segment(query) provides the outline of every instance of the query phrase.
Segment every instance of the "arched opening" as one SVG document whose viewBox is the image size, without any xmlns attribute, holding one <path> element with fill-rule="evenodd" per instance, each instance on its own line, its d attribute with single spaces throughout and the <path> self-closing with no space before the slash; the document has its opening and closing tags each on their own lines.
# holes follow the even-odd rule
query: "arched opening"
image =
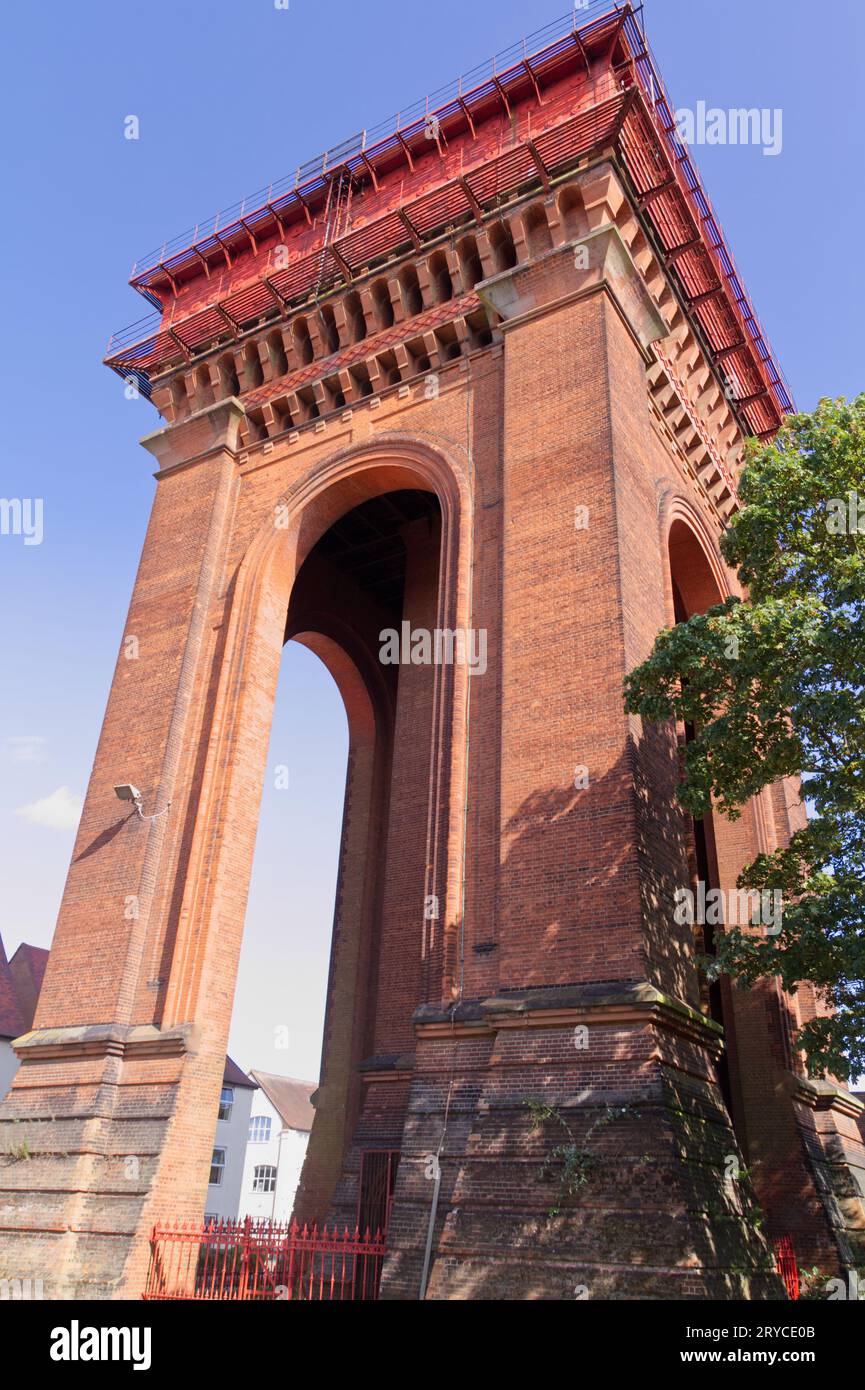
<svg viewBox="0 0 865 1390">
<path fill-rule="evenodd" d="M 363 308 L 360 297 L 355 291 L 345 296 L 344 307 L 350 343 L 357 343 L 363 340 L 367 335 L 367 327 Z"/>
<path fill-rule="evenodd" d="M 246 390 L 263 385 L 264 377 L 263 369 L 256 345 L 250 342 L 244 349 L 244 365 L 246 380 Z"/>
<path fill-rule="evenodd" d="M 435 630 L 440 603 L 441 506 L 434 492 L 399 487 L 368 498 L 338 515 L 308 550 L 292 585 L 249 900 L 249 932 L 242 949 L 232 1045 L 244 1066 L 317 1083 L 317 1107 L 298 1197 L 299 1214 L 351 1225 L 369 1207 L 381 1165 L 367 1154 L 385 1155 L 392 1175 L 404 1117 L 398 1108 L 376 1119 L 376 1134 L 360 1143 L 355 1136 L 364 1106 L 364 1062 L 404 1052 L 411 1044 L 413 1010 L 424 1000 L 423 923 L 434 706 L 434 670 L 413 660 L 393 662 L 386 634 Z M 285 1189 L 276 1184 L 282 1206 L 273 1215 L 286 1219 Z"/>
<path fill-rule="evenodd" d="M 558 202 L 558 207 L 566 239 L 571 240 L 584 235 L 589 231 L 589 224 L 585 212 L 581 192 L 578 186 L 568 185 L 561 192 Z"/>
<path fill-rule="evenodd" d="M 214 393 L 209 370 L 206 366 L 202 366 L 197 371 L 195 376 L 196 390 L 196 394 L 200 405 L 205 406 L 210 405 L 214 403 Z"/>
<path fill-rule="evenodd" d="M 371 294 L 376 316 L 376 328 L 383 329 L 393 326 L 394 321 L 394 311 L 389 289 L 387 282 L 380 278 L 371 284 Z"/>
<path fill-rule="evenodd" d="M 178 376 L 172 380 L 170 388 L 175 417 L 182 420 L 190 411 L 190 406 L 185 378 Z"/>
<path fill-rule="evenodd" d="M 324 304 L 321 309 L 319 315 L 324 340 L 328 353 L 336 353 L 340 347 L 340 340 L 333 307 L 329 304 Z"/>
<path fill-rule="evenodd" d="M 442 251 L 437 251 L 429 258 L 428 266 L 434 301 L 436 303 L 446 302 L 453 297 L 453 284 L 447 259 Z"/>
<path fill-rule="evenodd" d="M 476 239 L 472 236 L 466 236 L 457 243 L 457 252 L 464 288 L 470 290 L 485 277 L 477 245 Z"/>
<path fill-rule="evenodd" d="M 490 223 L 489 230 L 489 240 L 493 255 L 496 273 L 500 273 L 515 267 L 517 263 L 517 254 L 509 224 L 503 219 Z"/>
<path fill-rule="evenodd" d="M 724 596 L 718 572 L 714 570 L 702 543 L 690 525 L 677 517 L 670 527 L 668 546 L 674 617 L 677 624 L 722 602 Z M 695 947 L 702 955 L 715 956 L 724 918 L 712 897 L 723 886 L 719 862 L 718 831 L 714 814 L 709 812 L 700 818 L 690 818 L 688 856 L 695 903 L 706 902 L 705 920 L 694 922 Z M 719 1084 L 737 1136 L 742 1139 L 741 1122 L 742 1109 L 734 1072 L 736 1047 L 733 1010 L 729 982 L 726 978 L 709 982 L 704 977 L 701 981 L 701 999 L 704 1012 L 724 1028 L 725 1048 L 717 1064 Z M 681 735 L 685 745 L 692 740 L 696 732 L 693 725 L 686 724 Z"/>
<path fill-rule="evenodd" d="M 406 316 L 410 318 L 420 314 L 424 309 L 423 298 L 416 269 L 413 263 L 408 263 L 399 271 L 398 280 Z"/>
<path fill-rule="evenodd" d="M 308 365 L 314 359 L 314 350 L 306 318 L 298 317 L 292 322 L 292 332 L 295 346 L 295 350 L 302 365 Z"/>
<path fill-rule="evenodd" d="M 218 370 L 223 397 L 235 396 L 240 394 L 240 386 L 234 359 L 230 353 L 226 353 L 219 359 Z"/>
<path fill-rule="evenodd" d="M 525 212 L 523 220 L 527 243 L 532 257 L 538 257 L 552 249 L 553 242 L 544 205 L 539 203 L 533 205 Z"/>
<path fill-rule="evenodd" d="M 377 354 L 376 359 L 385 386 L 399 385 L 402 379 L 402 374 L 392 349 L 387 351 Z"/>
<path fill-rule="evenodd" d="M 268 351 L 273 370 L 274 377 L 278 378 L 288 374 L 288 362 L 282 337 L 280 332 L 275 330 L 268 334 L 266 339 Z"/>
<path fill-rule="evenodd" d="M 323 387 L 328 410 L 344 408 L 346 400 L 342 387 L 342 382 L 338 376 L 323 379 Z"/>
<path fill-rule="evenodd" d="M 284 649 L 274 710 L 234 1006 L 229 1051 L 246 1065 L 279 1074 L 285 1068 L 298 1078 L 317 1079 L 342 810 L 348 751 L 348 718 L 339 690 L 324 661 L 303 644 L 289 641 Z"/>
</svg>

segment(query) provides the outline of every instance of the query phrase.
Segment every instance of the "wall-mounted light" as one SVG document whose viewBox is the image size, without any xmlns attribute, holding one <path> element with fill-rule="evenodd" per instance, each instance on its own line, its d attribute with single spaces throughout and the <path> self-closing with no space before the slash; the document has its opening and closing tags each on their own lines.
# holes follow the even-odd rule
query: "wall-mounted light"
<svg viewBox="0 0 865 1390">
<path fill-rule="evenodd" d="M 153 820 L 166 813 L 170 808 L 170 802 L 159 812 L 149 816 L 145 816 L 142 809 L 142 797 L 140 791 L 132 784 L 117 784 L 114 789 L 117 796 L 121 801 L 131 801 L 135 807 L 138 817 L 143 820 Z"/>
<path fill-rule="evenodd" d="M 118 798 L 125 801 L 132 801 L 136 806 L 140 806 L 142 800 L 140 791 L 133 784 L 119 784 L 114 789 Z"/>
</svg>

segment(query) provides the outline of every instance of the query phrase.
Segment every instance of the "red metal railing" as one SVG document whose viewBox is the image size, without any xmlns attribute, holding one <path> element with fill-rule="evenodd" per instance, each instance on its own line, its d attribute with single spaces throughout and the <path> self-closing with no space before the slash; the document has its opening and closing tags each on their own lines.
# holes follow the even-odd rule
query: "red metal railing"
<svg viewBox="0 0 865 1390">
<path fill-rule="evenodd" d="M 792 1300 L 798 1300 L 800 1296 L 800 1287 L 798 1266 L 792 1241 L 789 1236 L 783 1236 L 774 1243 L 776 1266 L 777 1272 L 783 1280 L 788 1296 Z"/>
<path fill-rule="evenodd" d="M 335 1228 L 247 1220 L 222 1221 L 199 1225 L 155 1226 L 152 1233 L 150 1264 L 143 1298 L 147 1300 L 273 1301 L 369 1301 L 377 1299 L 386 1244 L 380 1233 L 339 1231 Z"/>
<path fill-rule="evenodd" d="M 175 276 L 191 266 L 209 271 L 209 257 L 231 264 L 232 255 L 256 245 L 302 212 L 310 218 L 310 199 L 328 197 L 334 175 L 376 183 L 376 161 L 385 169 L 396 147 L 411 156 L 412 143 L 426 148 L 430 115 L 443 126 L 473 131 L 469 151 L 478 146 L 472 115 L 495 95 L 512 117 L 510 102 L 536 93 L 570 63 L 585 65 L 585 107 L 570 119 L 536 131 L 528 114 L 526 136 L 531 142 L 486 163 L 476 148 L 477 162 L 415 201 L 355 229 L 345 227 L 325 246 L 293 258 L 278 271 L 262 261 L 256 280 L 197 312 L 151 318 L 112 338 L 105 361 L 122 376 L 134 378 L 148 397 L 152 370 L 176 357 L 189 358 L 330 287 L 405 243 L 411 226 L 416 243 L 467 217 L 496 208 L 503 194 L 524 185 L 539 163 L 547 180 L 598 148 L 616 147 L 662 252 L 670 261 L 711 353 L 738 384 L 736 399 L 749 433 L 770 438 L 793 406 L 792 396 L 745 289 L 689 149 L 677 134 L 675 112 L 638 20 L 642 5 L 618 0 L 589 0 L 555 23 L 373 131 L 365 131 L 297 171 L 148 256 L 133 275 L 132 282 L 160 311 L 165 305 L 153 287 L 161 276 L 175 286 Z M 589 48 L 608 42 L 607 60 L 612 61 L 617 40 L 623 55 L 611 72 L 600 74 L 589 61 Z M 541 104 L 542 128 L 553 118 L 555 102 Z"/>
<path fill-rule="evenodd" d="M 228 239 L 237 228 L 249 223 L 254 229 L 275 210 L 284 216 L 291 201 L 312 197 L 333 171 L 343 168 L 352 173 L 363 173 L 378 156 L 416 139 L 424 140 L 430 115 L 441 121 L 497 88 L 506 90 L 521 74 L 532 78 L 537 66 L 582 46 L 576 35 L 611 18 L 640 11 L 643 5 L 625 0 L 581 0 L 567 15 L 554 21 L 370 129 L 365 129 L 301 166 L 292 173 L 200 223 L 136 261 L 132 271 L 132 284 L 142 283 L 150 270 L 170 265 L 193 247 L 205 252 L 220 238 Z"/>
</svg>

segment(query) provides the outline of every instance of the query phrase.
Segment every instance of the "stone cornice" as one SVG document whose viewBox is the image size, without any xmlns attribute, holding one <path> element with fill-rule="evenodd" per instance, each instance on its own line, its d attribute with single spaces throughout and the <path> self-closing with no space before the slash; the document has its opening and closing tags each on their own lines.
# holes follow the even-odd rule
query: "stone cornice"
<svg viewBox="0 0 865 1390">
<path fill-rule="evenodd" d="M 305 428 L 323 429 L 325 420 L 379 398 L 384 393 L 490 349 L 528 316 L 547 312 L 588 293 L 605 292 L 644 357 L 652 403 L 722 521 L 735 506 L 734 481 L 743 438 L 723 385 L 625 193 L 616 163 L 604 158 L 556 180 L 542 197 L 525 193 L 495 217 L 460 230 L 476 247 L 480 281 L 456 252 L 457 234 L 402 259 L 414 268 L 422 309 L 412 314 L 403 300 L 396 266 L 369 273 L 388 301 L 391 324 L 382 326 L 379 303 L 362 279 L 352 285 L 356 313 L 362 310 L 367 332 L 356 340 L 346 305 L 347 287 L 243 334 L 154 382 L 154 400 L 166 419 L 193 428 L 226 388 L 223 367 L 233 362 L 236 378 L 234 399 L 245 412 L 237 427 L 238 448 L 246 450 Z M 169 472 L 181 462 L 180 437 L 157 431 L 145 441 Z M 193 431 L 187 438 L 185 463 L 201 456 L 214 441 Z M 439 300 L 432 258 L 451 277 L 451 296 Z M 510 237 L 516 262 L 512 269 L 500 269 L 500 239 Z M 549 250 L 533 245 L 534 230 L 545 221 Z M 294 333 L 301 323 L 313 358 L 306 361 Z M 336 330 L 338 349 L 325 340 Z"/>
<path fill-rule="evenodd" d="M 858 1119 L 865 1111 L 865 1104 L 844 1088 L 833 1083 L 815 1080 L 793 1073 L 788 1073 L 788 1084 L 793 1099 L 817 1111 L 832 1110 Z"/>
<path fill-rule="evenodd" d="M 411 1079 L 414 1071 L 414 1053 L 401 1053 L 399 1054 L 383 1054 L 365 1059 L 360 1063 L 359 1070 L 362 1080 L 367 1083 L 396 1083 Z"/>
<path fill-rule="evenodd" d="M 103 1024 L 99 1025 L 33 1030 L 14 1040 L 12 1045 L 16 1055 L 24 1061 L 38 1061 L 89 1056 L 103 1057 L 112 1056 L 127 1059 L 133 1057 L 180 1056 L 190 1050 L 191 1025 L 162 1030 L 152 1025 Z"/>
<path fill-rule="evenodd" d="M 698 1042 L 714 1053 L 723 1046 L 723 1030 L 719 1025 L 682 1001 L 663 993 L 645 981 L 623 985 L 576 985 L 522 990 L 453 1004 L 426 1004 L 417 1009 L 413 1017 L 416 1035 L 421 1038 L 484 1035 L 507 1029 L 624 1025 L 643 1026 L 649 1022 Z"/>
</svg>

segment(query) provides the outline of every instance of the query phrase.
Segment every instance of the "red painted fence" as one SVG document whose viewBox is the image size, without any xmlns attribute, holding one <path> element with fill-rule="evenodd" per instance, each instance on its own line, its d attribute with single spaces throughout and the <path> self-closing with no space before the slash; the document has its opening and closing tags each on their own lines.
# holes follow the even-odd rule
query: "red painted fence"
<svg viewBox="0 0 865 1390">
<path fill-rule="evenodd" d="M 775 1242 L 774 1246 L 777 1271 L 784 1283 L 788 1296 L 792 1300 L 798 1300 L 800 1295 L 799 1271 L 792 1241 L 789 1236 L 783 1236 Z"/>
<path fill-rule="evenodd" d="M 144 1300 L 277 1301 L 366 1301 L 377 1300 L 386 1245 L 381 1233 L 339 1231 L 335 1228 L 247 1220 L 223 1221 L 200 1225 L 155 1226 L 152 1233 L 150 1263 Z M 800 1298 L 798 1265 L 789 1235 L 774 1242 L 776 1268 L 791 1300 Z"/>
<path fill-rule="evenodd" d="M 222 1221 L 199 1225 L 155 1226 L 152 1234 L 150 1265 L 143 1299 L 149 1300 L 367 1301 L 377 1299 L 386 1245 L 381 1235 L 322 1228 L 247 1219 L 243 1221 Z"/>
</svg>

